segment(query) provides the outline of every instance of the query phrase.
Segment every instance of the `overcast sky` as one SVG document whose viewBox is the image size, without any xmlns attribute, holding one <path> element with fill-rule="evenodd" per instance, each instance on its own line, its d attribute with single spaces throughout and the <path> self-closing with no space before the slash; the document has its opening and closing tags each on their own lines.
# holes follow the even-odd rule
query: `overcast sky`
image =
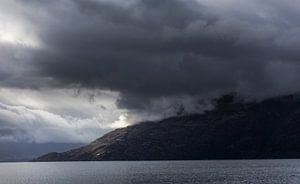
<svg viewBox="0 0 300 184">
<path fill-rule="evenodd" d="M 163 118 L 171 115 L 182 103 L 188 112 L 199 112 L 212 106 L 205 100 L 221 94 L 234 91 L 247 98 L 264 98 L 298 92 L 300 88 L 300 1 L 294 0 L 137 0 L 0 0 L 0 141 L 21 141 L 43 143 L 51 142 L 84 143 L 91 141 L 109 130 L 145 120 Z"/>
</svg>

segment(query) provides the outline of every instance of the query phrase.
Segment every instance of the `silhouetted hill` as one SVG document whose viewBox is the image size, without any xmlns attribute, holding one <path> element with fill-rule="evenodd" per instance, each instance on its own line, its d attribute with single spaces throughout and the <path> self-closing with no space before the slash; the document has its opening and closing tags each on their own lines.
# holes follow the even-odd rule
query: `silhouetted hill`
<svg viewBox="0 0 300 184">
<path fill-rule="evenodd" d="M 216 101 L 216 109 L 202 114 L 174 117 L 154 122 L 146 122 L 113 131 L 96 140 L 89 145 L 62 153 L 50 153 L 36 159 L 35 161 L 80 161 L 103 160 L 170 160 L 203 159 L 243 159 L 266 158 L 300 158 L 300 97 L 292 95 L 283 97 L 274 98 L 259 102 L 251 103 L 237 102 L 229 96 L 225 96 Z"/>
<path fill-rule="evenodd" d="M 20 142 L 16 142 L 8 141 L 6 142 L 0 142 L 0 162 L 9 162 L 24 161 L 28 161 L 33 159 L 41 155 L 41 154 L 45 154 L 51 151 L 58 151 L 60 152 L 69 150 L 84 145 L 81 143 L 38 143 Z"/>
</svg>

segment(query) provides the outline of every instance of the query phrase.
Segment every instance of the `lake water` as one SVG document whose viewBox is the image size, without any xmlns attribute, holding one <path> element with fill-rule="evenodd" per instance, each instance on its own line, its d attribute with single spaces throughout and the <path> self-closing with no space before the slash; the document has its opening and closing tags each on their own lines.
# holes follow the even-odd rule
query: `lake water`
<svg viewBox="0 0 300 184">
<path fill-rule="evenodd" d="M 294 184 L 300 184 L 300 160 L 254 160 L 250 161 L 165 161 L 143 162 L 70 162 L 48 163 L 0 163 L 0 183 L 3 184 L 181 184 L 185 183 L 189 184 L 193 183 L 214 184 Z"/>
</svg>

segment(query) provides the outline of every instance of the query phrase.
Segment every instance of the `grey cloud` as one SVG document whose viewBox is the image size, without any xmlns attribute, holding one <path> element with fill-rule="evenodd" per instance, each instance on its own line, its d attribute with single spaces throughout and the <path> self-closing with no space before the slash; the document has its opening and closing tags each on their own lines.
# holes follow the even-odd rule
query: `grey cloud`
<svg viewBox="0 0 300 184">
<path fill-rule="evenodd" d="M 22 106 L 18 106 L 8 105 L 0 102 L 0 142 L 12 141 L 13 142 L 26 142 L 45 143 L 49 142 L 66 143 L 66 142 L 73 143 L 79 143 L 77 142 L 85 143 L 89 142 L 95 139 L 106 132 L 110 130 L 110 127 L 100 126 L 98 120 L 93 117 L 89 119 L 88 118 L 82 119 L 74 117 L 68 116 L 63 116 L 49 112 L 44 110 L 34 109 Z"/>
<path fill-rule="evenodd" d="M 3 128 L 1 128 L 0 131 L 0 136 L 4 136 L 13 135 L 14 131 L 13 129 Z"/>
<path fill-rule="evenodd" d="M 31 135 L 19 126 L 15 124 L 11 123 L 11 121 L 2 117 L 1 116 L 0 123 L 0 142 L 11 141 L 18 141 L 25 142 L 29 141 L 30 142 L 33 140 Z"/>
<path fill-rule="evenodd" d="M 210 6 L 202 2 L 178 0 L 163 1 L 159 0 L 137 0 L 127 5 L 115 2 L 95 0 L 74 0 L 72 1 L 54 1 L 61 5 L 31 1 L 20 1 L 28 7 L 33 7 L 41 9 L 45 12 L 43 17 L 28 15 L 36 24 L 36 32 L 45 47 L 32 52 L 34 65 L 37 69 L 38 77 L 53 79 L 52 83 L 59 87 L 77 84 L 85 88 L 93 88 L 107 89 L 120 92 L 122 97 L 119 101 L 120 107 L 138 109 L 145 109 L 154 99 L 184 95 L 197 96 L 204 96 L 232 91 L 237 91 L 246 95 L 275 95 L 294 92 L 300 89 L 294 81 L 300 80 L 299 64 L 300 42 L 298 38 L 300 33 L 298 17 L 299 4 L 292 6 L 291 1 L 262 1 L 240 2 L 235 6 L 221 8 Z"/>
</svg>

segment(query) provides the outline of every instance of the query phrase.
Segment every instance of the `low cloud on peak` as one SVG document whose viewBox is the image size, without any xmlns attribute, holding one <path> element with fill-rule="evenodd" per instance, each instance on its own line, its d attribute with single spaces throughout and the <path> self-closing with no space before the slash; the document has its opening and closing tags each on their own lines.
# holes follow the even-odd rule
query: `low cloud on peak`
<svg viewBox="0 0 300 184">
<path fill-rule="evenodd" d="M 112 122 L 121 120 L 130 122 L 152 118 L 164 117 L 172 114 L 170 109 L 183 105 L 191 112 L 200 112 L 205 108 L 210 108 L 209 103 L 199 103 L 199 102 L 234 90 L 243 96 L 261 98 L 292 93 L 299 91 L 300 68 L 299 61 L 300 36 L 299 21 L 300 3 L 294 0 L 281 1 L 277 0 L 267 1 L 258 0 L 250 1 L 226 0 L 193 0 L 189 1 L 179 0 L 133 0 L 124 2 L 120 0 L 109 1 L 105 0 L 57 0 L 51 1 L 18 0 L 0 2 L 0 18 L 4 21 L 0 26 L 0 87 L 10 90 L 13 95 L 15 90 L 23 91 L 28 96 L 27 90 L 43 93 L 48 90 L 76 90 L 81 89 L 89 91 L 92 100 L 95 96 L 102 100 L 109 98 L 96 91 L 110 91 L 113 95 L 114 108 L 90 110 L 93 108 L 78 107 L 77 112 L 87 118 L 95 117 L 94 111 L 104 117 L 114 117 Z M 46 111 L 62 115 L 74 114 L 69 107 L 73 102 L 61 105 L 52 112 L 56 100 L 51 103 L 45 99 L 70 99 L 51 92 L 45 98 L 29 95 L 33 100 L 47 101 L 48 107 Z M 120 113 L 107 115 L 107 111 Z M 25 105 L 21 102 L 13 105 Z M 42 111 L 46 107 L 37 107 Z M 2 103 L 9 100 L 2 98 Z"/>
</svg>

